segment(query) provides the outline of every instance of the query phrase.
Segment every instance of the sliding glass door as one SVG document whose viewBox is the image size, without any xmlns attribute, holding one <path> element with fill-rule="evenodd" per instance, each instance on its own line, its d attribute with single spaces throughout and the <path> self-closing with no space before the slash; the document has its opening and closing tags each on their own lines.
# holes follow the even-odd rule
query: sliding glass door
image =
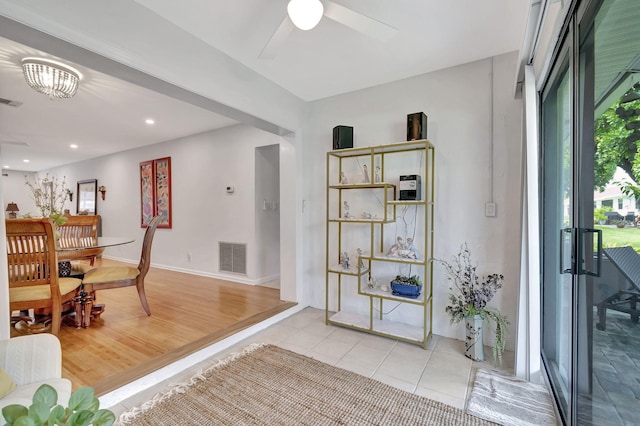
<svg viewBox="0 0 640 426">
<path fill-rule="evenodd" d="M 543 204 L 542 221 L 544 228 L 542 251 L 543 276 L 542 313 L 542 323 L 543 337 L 542 346 L 549 375 L 557 386 L 556 391 L 562 406 L 569 406 L 571 395 L 571 332 L 573 323 L 571 310 L 572 302 L 573 276 L 564 272 L 571 263 L 573 216 L 573 150 L 571 134 L 571 79 L 568 56 L 566 48 L 563 57 L 548 91 L 544 94 L 543 105 L 543 161 L 544 167 L 542 192 Z"/>
<path fill-rule="evenodd" d="M 595 425 L 640 424 L 640 230 L 638 217 L 640 212 L 640 64 L 640 4 L 635 0 L 594 0 L 580 2 L 568 26 L 563 48 L 559 49 L 551 75 L 542 93 L 543 180 L 541 184 L 542 202 L 542 302 L 542 352 L 544 364 L 561 416 L 566 424 Z"/>
</svg>

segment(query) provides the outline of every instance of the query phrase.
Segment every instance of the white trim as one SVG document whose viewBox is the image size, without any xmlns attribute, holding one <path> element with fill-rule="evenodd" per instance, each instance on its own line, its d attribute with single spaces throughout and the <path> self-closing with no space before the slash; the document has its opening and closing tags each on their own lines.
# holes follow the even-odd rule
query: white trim
<svg viewBox="0 0 640 426">
<path fill-rule="evenodd" d="M 151 267 L 159 269 L 166 270 L 217 279 L 251 285 L 260 285 L 280 279 L 280 274 L 276 274 L 256 279 L 250 279 L 242 274 L 232 274 L 234 273 L 225 274 L 201 271 L 177 267 L 151 263 Z M 102 256 L 102 258 L 130 264 L 136 265 L 140 262 L 129 259 L 110 256 Z"/>
<path fill-rule="evenodd" d="M 539 181 L 540 177 L 538 172 L 540 164 L 539 150 L 538 96 L 533 66 L 525 66 L 525 127 L 526 157 L 526 208 L 527 215 L 525 219 L 526 231 L 526 237 L 523 243 L 523 258 L 525 262 L 522 270 L 527 272 L 521 276 L 517 333 L 515 372 L 516 376 L 532 381 L 538 381 L 541 373 L 540 348 L 541 331 L 540 326 L 541 305 L 540 296 L 540 246 L 539 189 Z"/>
</svg>

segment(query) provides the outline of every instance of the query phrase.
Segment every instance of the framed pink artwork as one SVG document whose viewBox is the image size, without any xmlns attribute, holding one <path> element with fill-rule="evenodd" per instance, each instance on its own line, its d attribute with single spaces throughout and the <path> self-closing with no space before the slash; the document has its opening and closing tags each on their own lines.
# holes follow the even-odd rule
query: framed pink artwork
<svg viewBox="0 0 640 426">
<path fill-rule="evenodd" d="M 165 157 L 159 159 L 151 160 L 140 163 L 141 212 L 141 227 L 145 228 L 153 217 L 160 214 L 163 218 L 158 227 L 161 228 L 172 228 L 171 179 L 171 157 Z"/>
<path fill-rule="evenodd" d="M 171 157 L 166 157 L 154 160 L 153 163 L 155 182 L 154 190 L 155 202 L 155 208 L 154 215 L 161 215 L 163 218 L 158 226 L 160 228 L 172 228 L 171 177 Z"/>
</svg>

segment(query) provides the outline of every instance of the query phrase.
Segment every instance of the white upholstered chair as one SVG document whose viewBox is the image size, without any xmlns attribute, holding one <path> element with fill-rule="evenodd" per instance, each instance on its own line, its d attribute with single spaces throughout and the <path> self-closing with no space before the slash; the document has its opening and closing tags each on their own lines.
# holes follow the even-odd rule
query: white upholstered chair
<svg viewBox="0 0 640 426">
<path fill-rule="evenodd" d="M 0 368 L 7 372 L 18 387 L 0 400 L 0 408 L 13 404 L 20 404 L 27 407 L 31 405 L 33 393 L 43 384 L 47 384 L 55 388 L 58 394 L 58 403 L 66 406 L 72 391 L 72 384 L 68 379 L 62 378 L 62 359 L 60 342 L 56 336 L 48 333 L 20 336 L 5 340 L 0 340 Z"/>
</svg>

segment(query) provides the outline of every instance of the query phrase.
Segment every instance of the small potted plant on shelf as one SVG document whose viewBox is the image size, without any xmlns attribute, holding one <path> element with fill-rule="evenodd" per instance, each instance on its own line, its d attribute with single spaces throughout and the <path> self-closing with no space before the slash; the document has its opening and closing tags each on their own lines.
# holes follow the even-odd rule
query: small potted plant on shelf
<svg viewBox="0 0 640 426">
<path fill-rule="evenodd" d="M 465 355 L 475 361 L 484 361 L 483 340 L 483 324 L 486 319 L 495 324 L 495 339 L 493 347 L 493 357 L 495 362 L 502 364 L 506 333 L 509 322 L 506 316 L 500 313 L 497 309 L 487 307 L 487 304 L 501 287 L 504 278 L 502 274 L 489 274 L 481 278 L 477 272 L 477 266 L 472 264 L 470 251 L 466 243 L 461 246 L 459 253 L 453 257 L 451 262 L 436 260 L 445 267 L 450 285 L 449 303 L 444 310 L 450 315 L 451 323 L 458 323 L 464 319 L 466 331 L 465 348 Z"/>
<path fill-rule="evenodd" d="M 417 275 L 410 276 L 398 275 L 391 281 L 392 294 L 399 296 L 413 298 L 417 298 L 421 294 L 422 286 L 421 278 Z"/>
</svg>

